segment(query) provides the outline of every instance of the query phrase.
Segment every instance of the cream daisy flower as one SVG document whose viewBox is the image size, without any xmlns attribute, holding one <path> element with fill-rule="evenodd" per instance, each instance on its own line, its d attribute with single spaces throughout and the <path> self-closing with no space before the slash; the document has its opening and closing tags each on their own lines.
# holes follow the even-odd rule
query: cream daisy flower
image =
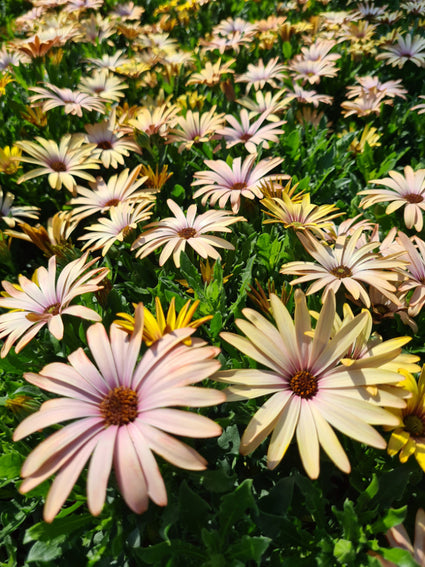
<svg viewBox="0 0 425 567">
<path fill-rule="evenodd" d="M 132 245 L 132 250 L 136 250 L 136 257 L 144 258 L 160 246 L 165 245 L 159 259 L 159 266 L 163 265 L 172 254 L 176 268 L 180 268 L 180 254 L 185 251 L 186 243 L 190 246 L 204 259 L 210 257 L 216 260 L 221 258 L 215 247 L 234 250 L 234 246 L 222 238 L 207 234 L 211 232 L 233 232 L 227 227 L 236 222 L 247 220 L 243 217 L 235 216 L 229 211 L 211 210 L 196 216 L 197 206 L 193 204 L 188 207 L 187 216 L 183 213 L 182 209 L 172 200 L 168 198 L 167 203 L 174 216 L 147 225 L 148 231 L 141 234 Z"/>
</svg>

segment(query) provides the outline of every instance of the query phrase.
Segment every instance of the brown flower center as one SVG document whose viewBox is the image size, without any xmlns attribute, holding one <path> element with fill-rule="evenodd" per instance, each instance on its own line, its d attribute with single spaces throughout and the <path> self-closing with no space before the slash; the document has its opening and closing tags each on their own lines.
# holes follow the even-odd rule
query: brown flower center
<svg viewBox="0 0 425 567">
<path fill-rule="evenodd" d="M 50 165 L 51 169 L 57 172 L 63 172 L 67 171 L 67 168 L 64 162 L 59 160 L 55 160 L 51 162 L 50 161 Z"/>
<path fill-rule="evenodd" d="M 244 133 L 240 138 L 241 141 L 245 142 L 251 139 L 252 137 L 252 135 L 247 133 Z"/>
<path fill-rule="evenodd" d="M 115 425 L 122 426 L 134 421 L 136 419 L 138 412 L 138 397 L 136 392 L 132 389 L 121 386 L 115 388 L 108 393 L 102 401 L 99 406 L 101 414 L 105 421 L 105 426 Z"/>
<path fill-rule="evenodd" d="M 246 188 L 247 188 L 247 184 L 244 182 L 236 182 L 238 183 L 234 183 L 231 188 L 233 190 L 242 190 Z"/>
<path fill-rule="evenodd" d="M 105 140 L 103 141 L 102 141 L 97 144 L 97 148 L 104 150 L 112 149 L 113 146 L 112 145 L 110 141 Z"/>
<path fill-rule="evenodd" d="M 60 307 L 60 303 L 55 303 L 46 309 L 45 312 L 46 313 L 53 315 L 57 315 L 59 312 Z"/>
<path fill-rule="evenodd" d="M 178 235 L 182 237 L 183 238 L 188 239 L 194 237 L 196 234 L 196 230 L 192 227 L 187 227 L 178 231 Z"/>
<path fill-rule="evenodd" d="M 300 397 L 307 399 L 310 399 L 316 395 L 318 388 L 317 382 L 317 378 L 308 371 L 302 370 L 293 375 L 289 382 L 290 387 L 294 393 Z"/>
<path fill-rule="evenodd" d="M 409 193 L 405 195 L 405 200 L 409 202 L 410 203 L 419 203 L 423 201 L 423 195 L 415 193 Z"/>
<path fill-rule="evenodd" d="M 104 204 L 104 207 L 110 207 L 115 206 L 120 203 L 120 200 L 116 198 L 112 198 L 114 199 L 111 199 Z"/>
<path fill-rule="evenodd" d="M 330 270 L 330 273 L 339 279 L 352 276 L 352 272 L 350 268 L 346 266 L 341 265 Z"/>
<path fill-rule="evenodd" d="M 411 435 L 415 436 L 419 436 L 423 435 L 425 429 L 423 421 L 416 415 L 411 414 L 404 418 L 404 424 L 406 429 Z"/>
</svg>

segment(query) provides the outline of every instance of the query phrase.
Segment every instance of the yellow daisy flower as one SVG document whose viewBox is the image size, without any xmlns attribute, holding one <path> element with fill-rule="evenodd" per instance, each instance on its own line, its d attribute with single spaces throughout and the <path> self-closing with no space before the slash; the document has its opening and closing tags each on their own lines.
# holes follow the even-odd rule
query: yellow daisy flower
<svg viewBox="0 0 425 567">
<path fill-rule="evenodd" d="M 406 378 L 398 384 L 412 394 L 406 401 L 406 408 L 399 410 L 395 409 L 389 410 L 402 419 L 402 425 L 396 428 L 392 433 L 387 449 L 389 455 L 393 456 L 399 453 L 399 458 L 401 463 L 405 463 L 413 454 L 421 467 L 425 472 L 425 367 L 424 365 L 418 383 L 411 373 L 401 369 L 398 371 Z"/>
<path fill-rule="evenodd" d="M 166 317 L 160 301 L 158 297 L 155 298 L 155 316 L 144 306 L 144 321 L 143 340 L 148 347 L 165 335 L 177 329 L 189 327 L 193 328 L 197 328 L 206 321 L 212 319 L 211 315 L 205 316 L 199 319 L 192 321 L 195 312 L 200 302 L 197 300 L 190 306 L 191 300 L 188 300 L 178 314 L 176 313 L 174 296 L 172 299 Z M 121 318 L 114 321 L 119 327 L 129 333 L 134 333 L 135 318 L 127 313 L 116 313 Z M 183 343 L 189 346 L 192 344 L 192 341 L 189 336 Z M 137 304 L 132 304 L 136 308 Z"/>
</svg>

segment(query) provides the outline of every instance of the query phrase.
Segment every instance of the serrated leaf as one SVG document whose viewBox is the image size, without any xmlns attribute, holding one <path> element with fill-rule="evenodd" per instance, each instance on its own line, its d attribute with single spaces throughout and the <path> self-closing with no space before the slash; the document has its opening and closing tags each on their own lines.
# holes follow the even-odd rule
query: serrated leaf
<svg viewBox="0 0 425 567">
<path fill-rule="evenodd" d="M 218 514 L 218 518 L 220 523 L 220 532 L 222 537 L 226 537 L 231 527 L 235 525 L 237 521 L 243 518 L 246 512 L 250 510 L 256 515 L 258 514 L 258 510 L 252 491 L 253 479 L 246 479 L 235 491 L 227 495 L 223 496 Z"/>
<path fill-rule="evenodd" d="M 351 541 L 346 539 L 339 539 L 336 543 L 334 547 L 333 556 L 337 559 L 339 563 L 344 564 L 351 563 L 355 559 L 356 555 L 355 550 Z"/>
<path fill-rule="evenodd" d="M 42 522 L 37 523 L 25 532 L 24 543 L 28 543 L 32 541 L 42 541 L 49 542 L 49 541 L 62 536 L 68 537 L 73 532 L 82 528 L 94 520 L 92 518 L 88 513 L 83 515 L 73 515 L 62 518 L 56 518 L 53 523 L 49 524 Z"/>
<path fill-rule="evenodd" d="M 199 532 L 204 525 L 208 522 L 208 516 L 211 509 L 208 503 L 192 490 L 184 480 L 180 487 L 179 494 L 179 517 L 181 528 L 186 528 L 190 531 L 195 532 Z"/>
<path fill-rule="evenodd" d="M 255 561 L 258 566 L 261 565 L 261 560 L 265 552 L 269 546 L 272 540 L 266 537 L 258 537 L 246 535 L 243 535 L 239 541 L 233 544 L 228 548 L 227 555 L 233 559 L 239 560 L 243 562 L 250 561 Z"/>
<path fill-rule="evenodd" d="M 19 477 L 22 465 L 24 458 L 17 453 L 9 453 L 11 454 L 2 455 L 0 458 L 0 479 L 6 479 L 10 480 Z"/>
<path fill-rule="evenodd" d="M 385 516 L 380 519 L 374 523 L 371 527 L 373 533 L 382 533 L 387 531 L 387 530 L 404 522 L 407 514 L 407 505 L 397 509 L 391 508 L 387 510 Z"/>
</svg>

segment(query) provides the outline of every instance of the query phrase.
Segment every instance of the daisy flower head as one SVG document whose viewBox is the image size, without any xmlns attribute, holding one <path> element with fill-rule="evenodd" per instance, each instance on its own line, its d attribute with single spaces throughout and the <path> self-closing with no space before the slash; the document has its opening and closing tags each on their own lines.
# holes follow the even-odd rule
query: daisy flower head
<svg viewBox="0 0 425 567">
<path fill-rule="evenodd" d="M 414 227 L 416 231 L 420 232 L 423 227 L 423 213 L 425 210 L 425 169 L 421 169 L 414 171 L 411 166 L 404 167 L 404 175 L 395 171 L 389 171 L 389 178 L 370 180 L 370 183 L 386 186 L 386 189 L 367 189 L 359 192 L 358 195 L 366 195 L 360 203 L 360 207 L 366 208 L 377 203 L 388 201 L 390 202 L 386 209 L 387 216 L 403 206 L 404 208 L 404 220 L 406 227 L 410 229 Z"/>
<path fill-rule="evenodd" d="M 52 140 L 47 140 L 38 136 L 34 139 L 38 142 L 24 141 L 18 141 L 16 145 L 31 157 L 24 156 L 19 159 L 23 162 L 40 166 L 28 172 L 20 177 L 17 182 L 18 184 L 42 175 L 48 175 L 49 186 L 56 190 L 60 190 L 63 184 L 73 194 L 77 185 L 74 177 L 79 177 L 89 181 L 95 181 L 95 178 L 85 170 L 90 169 L 99 169 L 98 160 L 91 155 L 95 145 L 84 143 L 84 135 L 76 135 L 66 134 L 61 139 L 59 145 Z"/>
<path fill-rule="evenodd" d="M 0 148 L 0 172 L 5 173 L 8 175 L 13 175 L 21 167 L 20 162 L 22 151 L 21 149 L 14 145 L 10 146 L 5 146 L 4 148 Z"/>
<path fill-rule="evenodd" d="M 40 101 L 44 101 L 41 106 L 44 113 L 56 107 L 64 107 L 65 114 L 77 115 L 82 118 L 82 109 L 90 111 L 96 110 L 102 114 L 106 113 L 104 104 L 97 95 L 95 96 L 79 91 L 74 91 L 68 88 L 60 88 L 46 82 L 46 88 L 38 87 L 30 87 L 30 90 L 38 94 L 28 97 L 31 104 Z"/>
<path fill-rule="evenodd" d="M 425 67 L 425 38 L 418 35 L 407 35 L 403 37 L 398 33 L 396 43 L 386 48 L 387 50 L 380 54 L 375 58 L 378 60 L 385 60 L 385 63 L 401 68 L 409 61 L 420 67 Z"/>
<path fill-rule="evenodd" d="M 318 236 L 323 238 L 324 234 L 324 230 L 332 228 L 332 219 L 342 215 L 344 213 L 338 213 L 338 207 L 331 205 L 316 205 L 310 202 L 310 195 L 306 194 L 302 196 L 301 200 L 293 200 L 286 192 L 282 191 L 281 197 L 267 197 L 261 200 L 261 204 L 265 207 L 265 214 L 272 218 L 265 219 L 263 224 L 272 223 L 282 223 L 285 229 L 291 228 L 296 231 L 302 231 L 309 230 Z"/>
<path fill-rule="evenodd" d="M 251 154 L 241 164 L 241 157 L 235 158 L 231 166 L 222 160 L 204 160 L 204 164 L 211 169 L 194 173 L 195 180 L 191 184 L 195 186 L 202 185 L 194 194 L 194 198 L 203 196 L 202 202 L 204 206 L 209 200 L 212 207 L 218 202 L 219 207 L 223 209 L 229 199 L 233 213 L 238 213 L 241 203 L 241 196 L 249 199 L 264 198 L 260 187 L 261 183 L 267 180 L 266 174 L 275 167 L 284 161 L 280 158 L 263 159 L 254 166 L 256 154 Z"/>
<path fill-rule="evenodd" d="M 23 275 L 19 276 L 19 285 L 14 285 L 7 281 L 3 281 L 4 297 L 0 297 L 0 307 L 9 309 L 8 313 L 0 315 L 0 339 L 7 337 L 1 350 L 1 356 L 3 359 L 19 338 L 15 350 L 18 354 L 30 341 L 46 323 L 50 332 L 57 340 L 62 340 L 64 329 L 62 316 L 67 314 L 94 321 L 100 321 L 102 317 L 92 309 L 79 305 L 70 305 L 71 301 L 82 294 L 96 291 L 100 289 L 99 283 L 109 272 L 109 268 L 97 268 L 89 269 L 97 260 L 97 258 L 87 262 L 87 252 L 79 258 L 67 264 L 57 278 L 56 255 L 49 259 L 48 268 L 40 267 L 36 271 L 31 281 Z"/>
<path fill-rule="evenodd" d="M 200 342 L 190 348 L 181 342 L 193 333 L 194 329 L 187 328 L 174 331 L 147 350 L 138 363 L 143 331 L 143 306 L 136 311 L 135 330 L 131 336 L 115 325 L 111 325 L 109 338 L 101 323 L 91 326 L 86 334 L 93 363 L 80 347 L 68 357 L 69 364 L 55 363 L 45 366 L 39 374 L 27 373 L 25 377 L 27 381 L 45 390 L 63 396 L 45 402 L 38 412 L 30 416 L 19 425 L 14 434 L 15 442 L 45 427 L 65 421 L 73 420 L 46 439 L 29 455 L 22 468 L 21 474 L 24 478 L 19 491 L 26 493 L 52 475 L 56 474 L 45 503 L 44 521 L 51 522 L 65 502 L 85 464 L 90 459 L 87 478 L 87 494 L 89 511 L 94 515 L 100 514 L 105 500 L 108 480 L 113 467 L 120 492 L 131 510 L 139 514 L 147 510 L 149 498 L 161 507 L 167 504 L 166 489 L 153 452 L 178 467 L 189 470 L 205 470 L 206 460 L 190 446 L 176 439 L 174 435 L 204 438 L 219 436 L 222 428 L 208 418 L 175 407 L 203 407 L 222 403 L 225 397 L 222 391 L 191 386 L 212 375 L 221 366 L 214 358 L 220 350 Z"/>
<path fill-rule="evenodd" d="M 202 84 L 209 86 L 213 86 L 220 83 L 222 80 L 222 76 L 228 74 L 232 74 L 235 72 L 229 67 L 237 60 L 231 59 L 221 65 L 221 58 L 219 58 L 217 62 L 213 64 L 211 62 L 207 61 L 204 68 L 199 72 L 193 73 L 189 78 L 186 83 L 188 86 L 193 84 L 197 85 Z"/>
<path fill-rule="evenodd" d="M 230 148 L 239 143 L 244 144 L 246 149 L 249 153 L 257 153 L 257 145 L 262 144 L 264 148 L 269 149 L 269 141 L 275 143 L 279 142 L 279 136 L 283 134 L 284 130 L 279 127 L 287 122 L 285 120 L 263 124 L 267 118 L 270 111 L 266 111 L 251 124 L 247 110 L 244 107 L 240 112 L 240 123 L 232 114 L 227 114 L 225 117 L 230 126 L 217 129 L 217 136 L 222 136 L 226 142 L 226 148 Z"/>
<path fill-rule="evenodd" d="M 120 165 L 124 165 L 124 157 L 128 157 L 132 153 L 140 154 L 141 152 L 139 147 L 132 136 L 125 136 L 124 132 L 116 127 L 115 108 L 111 113 L 108 118 L 99 123 L 85 125 L 85 129 L 87 133 L 87 143 L 97 144 L 92 154 L 95 159 L 99 159 L 105 168 L 111 167 L 115 169 Z"/>
<path fill-rule="evenodd" d="M 403 250 L 407 253 L 408 261 L 403 272 L 405 278 L 399 286 L 399 292 L 405 295 L 414 290 L 409 300 L 408 315 L 414 317 L 419 314 L 425 304 L 425 242 L 416 236 L 411 240 L 403 233 L 399 231 L 397 241 L 401 245 Z"/>
<path fill-rule="evenodd" d="M 0 187 L 0 219 L 7 224 L 8 227 L 13 228 L 16 223 L 22 222 L 22 217 L 34 219 L 38 219 L 40 210 L 38 207 L 13 205 L 15 197 L 12 193 L 8 192 L 5 195 Z"/>
<path fill-rule="evenodd" d="M 137 203 L 129 201 L 121 202 L 109 209 L 109 218 L 99 218 L 98 223 L 85 228 L 90 232 L 80 237 L 79 240 L 88 240 L 82 249 L 87 249 L 93 251 L 102 248 L 102 256 L 105 256 L 111 247 L 116 241 L 123 242 L 136 228 L 138 224 L 149 219 L 152 213 L 148 210 L 152 208 L 154 203 L 146 201 Z"/>
<path fill-rule="evenodd" d="M 267 84 L 276 89 L 282 82 L 286 66 L 278 62 L 279 61 L 278 57 L 271 59 L 266 66 L 261 58 L 257 64 L 248 64 L 248 68 L 247 72 L 237 77 L 235 82 L 246 82 L 246 93 L 248 93 L 253 85 L 253 88 L 257 91 L 264 88 L 266 84 Z"/>
<path fill-rule="evenodd" d="M 291 100 L 287 97 L 281 100 L 285 94 L 285 90 L 281 90 L 273 94 L 270 92 L 263 93 L 262 91 L 257 91 L 255 94 L 255 101 L 246 96 L 235 101 L 249 110 L 249 118 L 262 114 L 266 112 L 268 121 L 275 122 L 279 121 L 278 115 L 282 112 Z"/>
<path fill-rule="evenodd" d="M 216 106 L 214 106 L 207 112 L 201 113 L 188 110 L 185 116 L 177 116 L 175 122 L 176 127 L 171 129 L 167 138 L 167 144 L 176 142 L 180 144 L 178 152 L 180 153 L 184 150 L 188 150 L 192 148 L 193 144 L 207 142 L 211 139 L 216 137 L 217 132 L 223 125 L 223 121 L 224 113 L 215 114 Z"/>
<path fill-rule="evenodd" d="M 399 274 L 396 270 L 405 266 L 405 262 L 398 259 L 400 252 L 385 257 L 371 251 L 379 246 L 380 242 L 376 241 L 357 247 L 358 242 L 362 235 L 363 230 L 360 226 L 351 236 L 347 234 L 338 235 L 334 247 L 323 244 L 307 232 L 303 234 L 298 231 L 298 237 L 307 251 L 317 262 L 294 261 L 283 265 L 279 273 L 302 276 L 291 281 L 291 285 L 313 281 L 307 291 L 307 296 L 324 288 L 322 299 L 330 292 L 336 293 L 342 285 L 355 300 L 360 299 L 366 307 L 370 307 L 370 298 L 364 286 L 366 284 L 376 288 L 389 298 L 394 299 L 395 286 L 391 283 L 399 280 Z"/>
<path fill-rule="evenodd" d="M 400 418 L 400 423 L 393 431 L 389 440 L 387 450 L 389 455 L 394 456 L 399 452 L 399 458 L 401 463 L 405 463 L 413 454 L 421 468 L 425 471 L 425 368 L 423 368 L 418 382 L 410 372 L 399 370 L 405 379 L 400 381 L 399 386 L 411 394 L 406 401 L 406 407 L 401 409 L 391 409 L 390 411 Z"/>
<path fill-rule="evenodd" d="M 369 403 L 362 390 L 366 386 L 397 383 L 400 377 L 398 373 L 380 369 L 380 362 L 375 360 L 360 369 L 350 369 L 339 362 L 364 326 L 366 314 L 361 313 L 331 339 L 332 329 L 336 310 L 334 293 L 328 293 L 313 333 L 305 296 L 299 289 L 295 291 L 295 315 L 293 320 L 283 302 L 274 293 L 269 297 L 275 325 L 251 308 L 242 310 L 246 320 L 236 319 L 236 324 L 245 336 L 221 332 L 222 339 L 268 369 L 236 369 L 219 372 L 214 379 L 231 385 L 225 390 L 228 402 L 271 395 L 258 410 L 249 423 L 241 439 L 240 453 L 246 455 L 254 451 L 272 431 L 267 457 L 268 468 L 273 469 L 280 463 L 295 434 L 303 466 L 310 478 L 318 478 L 320 470 L 320 445 L 331 459 L 343 472 L 350 473 L 350 463 L 333 429 L 361 442 L 384 450 L 386 442 L 371 425 L 399 424 L 399 418 L 375 404 Z"/>
<path fill-rule="evenodd" d="M 185 250 L 187 244 L 204 259 L 210 257 L 216 260 L 222 258 L 215 247 L 234 250 L 234 246 L 222 238 L 207 233 L 214 232 L 232 232 L 228 226 L 237 222 L 247 220 L 243 217 L 235 216 L 231 212 L 218 210 L 210 210 L 197 216 L 197 208 L 195 204 L 190 205 L 186 215 L 180 207 L 172 200 L 168 198 L 167 203 L 174 216 L 165 218 L 160 221 L 152 223 L 146 226 L 149 230 L 141 234 L 132 245 L 132 250 L 136 250 L 136 257 L 144 258 L 160 246 L 165 245 L 159 259 L 159 266 L 163 265 L 172 254 L 176 268 L 180 268 L 180 256 Z"/>
<path fill-rule="evenodd" d="M 122 91 L 128 88 L 128 85 L 121 79 L 110 73 L 108 69 L 103 68 L 94 71 L 92 77 L 82 77 L 79 84 L 80 91 L 99 98 L 106 102 L 117 102 L 126 94 Z"/>
<path fill-rule="evenodd" d="M 176 314 L 175 301 L 175 296 L 171 300 L 167 314 L 165 315 L 159 297 L 155 297 L 155 316 L 144 306 L 144 321 L 143 340 L 146 345 L 150 346 L 167 334 L 181 328 L 190 327 L 196 329 L 204 323 L 212 319 L 213 315 L 208 315 L 192 321 L 195 312 L 200 302 L 199 300 L 194 301 L 191 306 L 191 299 L 186 302 L 180 311 Z M 115 320 L 114 323 L 127 332 L 133 334 L 135 327 L 135 317 L 126 313 L 116 313 L 121 319 Z M 182 342 L 190 346 L 192 343 L 192 339 L 189 337 Z M 137 305 L 133 304 L 136 309 Z"/>
</svg>

